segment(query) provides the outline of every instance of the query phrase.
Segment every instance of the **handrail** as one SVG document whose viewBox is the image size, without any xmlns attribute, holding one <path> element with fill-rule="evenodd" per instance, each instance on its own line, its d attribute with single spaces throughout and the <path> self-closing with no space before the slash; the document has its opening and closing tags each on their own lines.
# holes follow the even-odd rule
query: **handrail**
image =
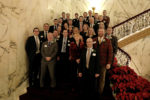
<svg viewBox="0 0 150 100">
<path fill-rule="evenodd" d="M 113 26 L 112 28 L 114 29 L 114 28 L 123 24 L 139 16 L 148 12 L 149 10 L 150 12 L 150 9 L 144 11 L 143 12 L 136 15 L 122 22 L 118 24 Z"/>
<path fill-rule="evenodd" d="M 126 63 L 126 65 L 129 65 L 129 61 L 131 61 L 131 56 L 126 52 L 119 47 L 118 46 L 118 50 L 119 50 L 129 58 Z"/>
<path fill-rule="evenodd" d="M 112 27 L 113 29 L 113 34 L 119 38 L 117 39 L 120 39 L 128 35 L 130 35 L 134 33 L 150 26 L 150 9 L 144 11 L 143 12 L 136 15 L 116 25 Z M 131 62 L 131 58 L 129 54 L 120 48 L 118 48 L 118 51 L 116 57 L 119 59 L 119 63 L 124 65 L 128 65 L 129 63 L 130 60 Z"/>
</svg>

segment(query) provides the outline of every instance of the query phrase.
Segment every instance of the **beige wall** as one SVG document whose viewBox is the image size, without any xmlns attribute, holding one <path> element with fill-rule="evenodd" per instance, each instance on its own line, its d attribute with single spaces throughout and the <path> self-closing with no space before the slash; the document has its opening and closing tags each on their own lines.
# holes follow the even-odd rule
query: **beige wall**
<svg viewBox="0 0 150 100">
<path fill-rule="evenodd" d="M 123 47 L 122 49 L 126 51 L 131 57 L 130 67 L 139 75 L 142 76 L 150 81 L 150 35 L 148 36 L 143 38 Z"/>
<path fill-rule="evenodd" d="M 36 26 L 37 26 L 41 29 L 42 29 L 43 23 L 48 22 L 48 23 L 52 23 L 52 19 L 59 17 L 62 11 L 69 12 L 71 13 L 71 17 L 74 17 L 74 13 L 77 12 L 81 14 L 85 11 L 88 11 L 94 5 L 96 8 L 96 12 L 97 12 L 101 13 L 103 9 L 109 10 L 108 11 L 108 15 L 110 16 L 111 20 L 111 25 L 113 25 L 122 21 L 147 9 L 150 8 L 149 3 L 150 5 L 150 0 L 0 0 L 0 99 L 5 100 L 15 100 L 19 97 L 16 96 L 23 92 L 18 91 L 20 90 L 24 92 L 25 91 L 24 89 L 26 85 L 21 87 L 19 84 L 25 81 L 27 74 L 27 65 L 26 54 L 24 48 L 25 42 L 28 36 L 33 34 L 32 33 L 32 29 Z M 16 89 L 16 92 L 12 92 L 15 91 Z M 92 2 L 97 2 L 95 3 Z"/>
</svg>

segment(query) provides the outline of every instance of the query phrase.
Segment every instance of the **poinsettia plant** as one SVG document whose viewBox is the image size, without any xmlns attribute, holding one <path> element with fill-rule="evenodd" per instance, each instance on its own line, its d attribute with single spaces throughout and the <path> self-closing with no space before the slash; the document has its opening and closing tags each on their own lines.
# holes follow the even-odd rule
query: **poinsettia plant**
<svg viewBox="0 0 150 100">
<path fill-rule="evenodd" d="M 117 95 L 115 95 L 117 100 L 142 100 L 149 99 L 150 97 L 150 83 L 149 81 L 145 79 L 140 76 L 137 75 L 134 71 L 134 70 L 127 66 L 121 66 L 117 64 L 117 59 L 115 58 L 114 60 L 113 67 L 109 72 L 110 76 L 109 78 L 112 84 L 112 91 Z"/>
</svg>

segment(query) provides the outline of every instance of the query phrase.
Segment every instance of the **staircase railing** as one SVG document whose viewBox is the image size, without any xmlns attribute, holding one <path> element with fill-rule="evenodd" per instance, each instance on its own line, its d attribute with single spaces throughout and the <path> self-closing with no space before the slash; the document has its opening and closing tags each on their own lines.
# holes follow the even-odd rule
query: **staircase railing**
<svg viewBox="0 0 150 100">
<path fill-rule="evenodd" d="M 124 37 L 132 34 L 139 31 L 144 29 L 150 26 L 150 9 L 147 10 L 141 13 L 126 20 L 114 26 L 113 27 L 113 34 L 119 38 L 117 39 L 120 39 Z"/>
<path fill-rule="evenodd" d="M 113 35 L 114 35 L 119 39 L 120 39 L 127 36 L 142 30 L 148 27 L 150 27 L 150 9 L 147 10 L 141 13 L 126 20 L 114 26 L 113 27 Z M 129 65 L 129 61 L 131 61 L 131 58 L 129 54 L 120 48 L 119 47 L 116 55 L 117 60 L 119 65 Z"/>
<path fill-rule="evenodd" d="M 124 66 L 128 66 L 130 61 L 131 61 L 131 59 L 130 55 L 120 48 L 118 46 L 118 50 L 116 56 L 118 64 Z"/>
</svg>

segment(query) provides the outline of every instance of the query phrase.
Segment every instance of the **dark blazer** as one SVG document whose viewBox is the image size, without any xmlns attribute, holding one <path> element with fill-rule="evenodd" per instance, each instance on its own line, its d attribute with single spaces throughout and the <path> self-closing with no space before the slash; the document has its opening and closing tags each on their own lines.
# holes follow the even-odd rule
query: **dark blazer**
<svg viewBox="0 0 150 100">
<path fill-rule="evenodd" d="M 37 49 L 35 40 L 34 36 L 30 36 L 27 40 L 25 47 L 29 60 L 30 61 L 32 61 L 34 59 L 36 52 Z"/>
<path fill-rule="evenodd" d="M 77 26 L 80 30 L 80 23 L 79 21 L 76 25 L 76 28 Z M 82 21 L 82 28 L 84 24 Z"/>
<path fill-rule="evenodd" d="M 63 38 L 63 36 L 61 36 L 58 42 L 58 56 L 60 56 L 62 48 Z M 69 57 L 69 51 L 70 43 L 70 39 L 71 38 L 67 37 L 66 49 L 66 53 Z"/>
<path fill-rule="evenodd" d="M 89 16 L 87 16 L 88 24 L 89 22 Z M 92 16 L 93 18 L 95 17 L 93 16 Z"/>
<path fill-rule="evenodd" d="M 106 38 L 111 40 L 113 50 L 113 54 L 116 55 L 117 54 L 118 46 L 118 40 L 116 36 L 112 35 L 111 36 L 110 38 L 107 38 L 107 33 L 105 36 Z"/>
<path fill-rule="evenodd" d="M 70 43 L 69 54 L 71 58 L 71 60 L 74 60 L 79 59 L 84 48 L 84 42 L 80 42 L 78 47 L 75 41 L 73 41 Z"/>
<path fill-rule="evenodd" d="M 106 24 L 106 30 L 109 25 L 110 21 L 110 17 L 108 16 L 104 16 L 103 19 Z"/>
<path fill-rule="evenodd" d="M 73 19 L 73 26 L 78 27 L 79 21 L 79 19 Z"/>
<path fill-rule="evenodd" d="M 100 22 L 103 22 L 105 27 L 105 31 L 107 28 L 107 26 L 105 21 L 98 21 L 95 25 L 95 33 L 98 34 L 98 31 Z"/>
<path fill-rule="evenodd" d="M 80 31 L 80 34 L 83 38 L 84 43 L 86 43 L 86 38 L 87 40 L 86 36 L 87 38 L 86 34 L 89 32 L 86 32 L 82 31 L 81 33 Z"/>
<path fill-rule="evenodd" d="M 89 24 L 89 22 L 88 18 L 84 18 L 83 21 L 84 24 Z"/>
<path fill-rule="evenodd" d="M 99 56 L 97 51 L 95 50 L 97 49 L 93 49 L 91 53 L 90 59 L 89 62 L 89 71 L 90 75 L 94 76 L 97 72 L 99 75 L 100 70 L 99 63 Z M 84 49 L 80 58 L 80 61 L 79 70 L 77 70 L 83 74 L 83 77 L 87 72 L 88 69 L 86 67 L 86 57 L 87 49 L 88 48 Z"/>
<path fill-rule="evenodd" d="M 46 35 L 46 39 L 44 36 L 44 31 L 40 31 L 39 36 L 40 42 L 42 43 L 46 41 L 47 41 L 47 33 Z"/>
<path fill-rule="evenodd" d="M 57 30 L 57 28 L 55 30 L 54 25 L 52 25 L 51 27 L 50 25 L 49 32 L 54 32 L 52 31 Z M 58 28 L 58 25 L 56 25 L 57 26 Z"/>
<path fill-rule="evenodd" d="M 100 56 L 99 61 L 100 66 L 106 66 L 106 64 L 111 64 L 112 62 L 113 52 L 112 45 L 110 40 L 106 38 L 104 38 L 101 44 L 99 44 L 98 39 L 98 37 L 97 37 L 92 40 L 95 42 L 94 47 L 95 49 L 96 47 L 99 53 L 99 58 Z"/>
</svg>

